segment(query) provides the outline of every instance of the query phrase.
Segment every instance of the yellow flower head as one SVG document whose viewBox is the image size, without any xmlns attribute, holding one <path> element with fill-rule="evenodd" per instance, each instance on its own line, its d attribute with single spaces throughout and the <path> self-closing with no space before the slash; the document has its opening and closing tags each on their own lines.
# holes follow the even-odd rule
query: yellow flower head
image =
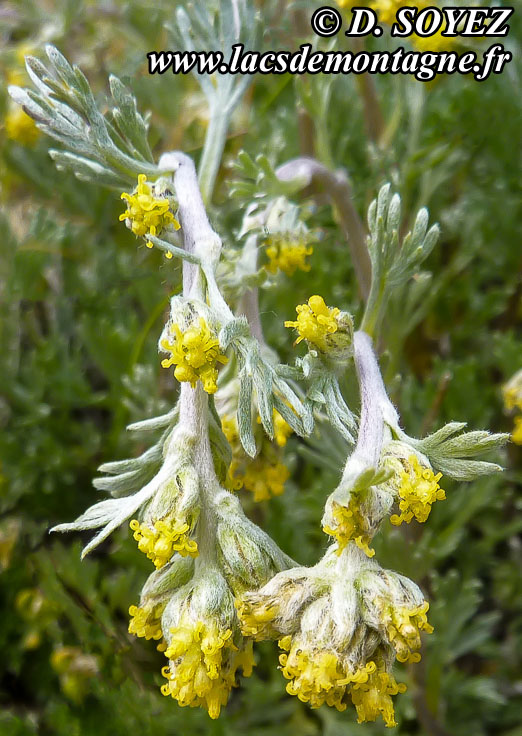
<svg viewBox="0 0 522 736">
<path fill-rule="evenodd" d="M 411 608 L 404 606 L 395 607 L 390 601 L 381 600 L 380 605 L 380 620 L 386 629 L 388 637 L 395 650 L 398 661 L 412 663 L 420 661 L 421 657 L 417 650 L 421 647 L 420 632 L 433 633 L 433 627 L 428 623 L 426 614 L 429 608 L 428 602 L 424 601 L 421 605 Z"/>
<path fill-rule="evenodd" d="M 138 637 L 148 639 L 159 640 L 163 637 L 161 626 L 161 616 L 165 607 L 165 601 L 159 603 L 151 601 L 139 607 L 135 605 L 130 606 L 129 611 L 131 618 L 129 623 L 128 632 Z"/>
<path fill-rule="evenodd" d="M 503 386 L 502 390 L 505 408 L 509 411 L 516 409 L 522 410 L 522 368 L 512 376 L 507 383 Z"/>
<path fill-rule="evenodd" d="M 216 393 L 218 373 L 216 363 L 226 364 L 228 360 L 225 355 L 220 352 L 218 339 L 214 335 L 203 317 L 199 317 L 198 322 L 194 321 L 183 333 L 176 323 L 170 325 L 170 336 L 161 338 L 160 345 L 166 352 L 171 352 L 171 357 L 162 361 L 161 365 L 165 368 L 175 365 L 174 377 L 181 382 L 190 382 L 193 388 L 200 379 L 204 389 L 208 394 Z"/>
<path fill-rule="evenodd" d="M 188 523 L 174 518 L 155 521 L 153 528 L 146 524 L 141 524 L 134 518 L 130 523 L 130 527 L 134 532 L 133 536 L 138 543 L 138 548 L 152 560 L 156 568 L 164 566 L 176 552 L 183 556 L 197 557 L 198 553 L 197 542 L 189 538 L 190 528 Z"/>
<path fill-rule="evenodd" d="M 127 201 L 127 210 L 119 216 L 119 221 L 128 220 L 133 233 L 138 236 L 159 235 L 167 226 L 171 225 L 177 230 L 181 226 L 169 210 L 170 204 L 166 197 L 155 197 L 153 191 L 153 185 L 147 183 L 145 174 L 139 174 L 137 187 L 132 194 L 122 193 L 121 198 Z M 147 247 L 152 248 L 153 244 L 147 240 Z M 170 253 L 166 257 L 172 257 Z"/>
<path fill-rule="evenodd" d="M 286 689 L 290 695 L 296 695 L 301 701 L 309 703 L 312 708 L 316 708 L 326 704 L 343 712 L 347 707 L 345 700 L 346 693 L 351 691 L 353 686 L 367 682 L 370 676 L 376 669 L 375 662 L 371 661 L 353 671 L 345 668 L 342 661 L 334 650 L 328 648 L 316 650 L 306 647 L 298 636 L 288 635 L 279 640 L 279 647 L 286 651 L 280 655 L 279 659 L 283 676 L 289 680 Z"/>
<path fill-rule="evenodd" d="M 358 547 L 365 552 L 368 557 L 374 557 L 375 551 L 369 547 L 373 534 L 372 530 L 369 527 L 367 517 L 361 512 L 360 499 L 357 494 L 352 494 L 347 506 L 343 506 L 334 500 L 332 503 L 331 515 L 333 522 L 332 524 L 323 526 L 323 531 L 337 540 L 338 544 L 337 554 L 340 554 L 350 540 L 353 540 Z"/>
<path fill-rule="evenodd" d="M 425 522 L 430 514 L 432 504 L 437 500 L 442 500 L 446 498 L 444 490 L 440 488 L 438 482 L 442 476 L 441 472 L 435 475 L 429 467 L 422 466 L 415 455 L 411 455 L 407 465 L 407 469 L 400 472 L 400 484 L 398 490 L 400 515 L 395 514 L 390 517 L 392 524 L 399 525 L 404 522 L 410 523 L 414 517 L 418 522 Z"/>
<path fill-rule="evenodd" d="M 248 463 L 245 473 L 241 478 L 243 483 L 243 487 L 254 494 L 254 501 L 258 502 L 263 500 L 267 500 L 274 496 L 281 495 L 284 491 L 284 485 L 290 474 L 286 466 L 281 462 L 276 461 L 272 463 L 261 456 L 257 456 L 252 462 Z"/>
<path fill-rule="evenodd" d="M 227 703 L 232 687 L 236 686 L 236 671 L 241 667 L 245 676 L 250 676 L 253 667 L 252 642 L 245 641 L 239 629 L 237 617 L 233 603 L 233 594 L 223 575 L 216 569 L 200 569 L 200 574 L 189 583 L 181 588 L 171 598 L 162 616 L 162 624 L 167 644 L 165 655 L 171 661 L 161 672 L 168 681 L 161 688 L 163 694 L 172 696 L 182 706 L 201 706 L 207 709 L 211 718 L 218 718 L 221 707 Z"/>
<path fill-rule="evenodd" d="M 317 295 L 310 297 L 307 304 L 303 304 L 296 307 L 297 317 L 297 321 L 285 321 L 285 327 L 291 327 L 296 329 L 299 334 L 296 344 L 305 339 L 320 350 L 325 352 L 330 347 L 327 338 L 338 330 L 338 323 L 337 318 L 340 313 L 339 308 L 331 308 L 327 307 L 322 297 Z"/>
<path fill-rule="evenodd" d="M 34 121 L 19 105 L 13 104 L 9 109 L 6 115 L 5 122 L 5 126 L 7 138 L 23 145 L 30 146 L 34 144 L 41 134 Z"/>
<path fill-rule="evenodd" d="M 358 723 L 374 721 L 381 715 L 387 728 L 397 726 L 394 716 L 394 708 L 391 696 L 406 692 L 406 686 L 402 683 L 397 683 L 392 674 L 386 670 L 383 660 L 377 660 L 377 664 L 366 680 L 355 684 L 351 688 L 351 697 L 357 713 Z"/>
<path fill-rule="evenodd" d="M 261 420 L 258 414 L 256 425 L 259 429 L 259 435 L 256 439 L 259 453 L 253 460 L 244 451 L 240 442 L 236 414 L 224 414 L 221 420 L 223 432 L 231 447 L 232 453 L 232 460 L 228 472 L 226 484 L 228 489 L 237 491 L 242 488 L 253 493 L 255 502 L 269 499 L 273 496 L 281 495 L 284 491 L 284 485 L 290 474 L 288 469 L 282 461 L 282 454 L 279 448 L 284 447 L 292 430 L 290 426 L 275 408 L 273 412 L 274 428 L 274 440 L 270 441 L 261 428 Z"/>
<path fill-rule="evenodd" d="M 297 269 L 308 272 L 312 266 L 305 260 L 313 253 L 313 247 L 307 244 L 307 238 L 303 235 L 292 235 L 292 233 L 274 233 L 268 237 L 265 243 L 266 249 L 266 253 L 270 261 L 266 266 L 267 271 L 274 275 L 279 269 L 291 277 Z"/>
</svg>

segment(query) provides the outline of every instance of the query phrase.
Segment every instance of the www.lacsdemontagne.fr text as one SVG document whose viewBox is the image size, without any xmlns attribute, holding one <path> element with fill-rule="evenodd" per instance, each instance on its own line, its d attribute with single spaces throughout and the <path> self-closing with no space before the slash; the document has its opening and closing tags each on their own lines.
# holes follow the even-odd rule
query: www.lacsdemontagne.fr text
<svg viewBox="0 0 522 736">
<path fill-rule="evenodd" d="M 401 74 L 413 76 L 418 81 L 431 81 L 437 74 L 472 74 L 476 81 L 484 81 L 492 74 L 499 74 L 512 57 L 511 53 L 504 50 L 503 44 L 497 43 L 489 47 L 481 56 L 473 51 L 461 53 L 453 51 L 413 51 L 400 47 L 393 51 L 356 52 L 324 51 L 314 51 L 311 44 L 302 44 L 298 51 L 270 51 L 262 52 L 245 50 L 243 44 L 235 44 L 228 59 L 220 51 L 154 51 L 147 54 L 150 74 L 162 74 L 169 71 L 175 74 L 186 74 L 193 72 L 200 74 L 300 74 Z"/>
</svg>

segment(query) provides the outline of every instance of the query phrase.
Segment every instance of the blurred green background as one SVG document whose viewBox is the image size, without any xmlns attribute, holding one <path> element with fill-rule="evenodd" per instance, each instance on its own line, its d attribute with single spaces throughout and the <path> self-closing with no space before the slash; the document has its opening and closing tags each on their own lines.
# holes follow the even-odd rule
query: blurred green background
<svg viewBox="0 0 522 736">
<path fill-rule="evenodd" d="M 18 117 L 8 98 L 6 84 L 30 84 L 22 65 L 25 52 L 43 57 L 43 44 L 52 42 L 85 72 L 103 107 L 109 73 L 115 73 L 135 92 L 141 112 L 151 111 L 150 139 L 156 153 L 179 148 L 199 159 L 208 118 L 204 99 L 193 77 L 148 76 L 145 53 L 170 47 L 165 27 L 179 3 L 108 0 L 18 0 L 1 6 L 0 181 L 2 203 L 0 249 L 0 736 L 166 735 L 371 736 L 385 732 L 382 724 L 357 725 L 353 711 L 313 710 L 285 693 L 274 645 L 257 645 L 254 676 L 243 682 L 216 723 L 200 710 L 183 710 L 159 693 L 163 657 L 152 645 L 127 634 L 128 605 L 135 603 L 151 567 L 124 527 L 81 563 L 81 535 L 57 538 L 48 534 L 49 526 L 73 519 L 100 497 L 90 484 L 100 463 L 137 454 L 145 448 L 129 438 L 125 425 L 171 408 L 177 387 L 160 365 L 156 348 L 170 296 L 179 289 L 180 268 L 139 244 L 117 219 L 123 208 L 119 195 L 57 171 L 47 153 L 50 141 Z M 406 221 L 424 204 L 442 228 L 442 237 L 427 265 L 432 274 L 421 294 L 398 293 L 389 308 L 381 346 L 387 382 L 409 434 L 424 434 L 450 420 L 468 421 L 471 428 L 510 432 L 513 420 L 502 408 L 501 386 L 522 364 L 522 215 L 519 167 L 521 115 L 520 54 L 501 74 L 481 83 L 455 75 L 425 85 L 405 78 L 256 76 L 232 122 L 211 211 L 214 224 L 231 248 L 245 205 L 228 197 L 237 152 L 265 153 L 275 165 L 301 154 L 317 155 L 327 166 L 345 168 L 351 177 L 355 204 L 362 217 L 382 182 L 390 180 L 403 199 Z M 442 736 L 522 735 L 522 677 L 521 516 L 522 448 L 510 444 L 500 458 L 507 472 L 466 485 L 446 482 L 447 502 L 437 504 L 426 524 L 397 529 L 386 523 L 374 542 L 380 563 L 414 578 L 428 595 L 434 634 L 427 638 L 422 663 L 398 671 L 409 691 L 396 700 L 398 734 Z M 325 429 L 306 442 L 290 439 L 285 458 L 293 474 L 283 496 L 256 506 L 244 498 L 247 511 L 301 564 L 315 563 L 327 544 L 319 524 L 324 499 L 336 484 L 346 446 Z M 311 223 L 322 232 L 309 271 L 261 292 L 261 312 L 267 339 L 289 363 L 300 353 L 282 324 L 313 292 L 360 317 L 361 310 L 348 250 L 330 208 L 318 192 L 305 191 L 303 201 L 315 194 Z M 315 3 L 273 1 L 261 3 L 264 48 L 294 49 L 311 38 L 308 20 Z M 515 16 L 506 44 L 515 53 L 521 20 Z M 368 106 L 369 94 L 379 118 L 376 136 Z M 406 298 L 414 299 L 415 310 L 405 311 Z"/>
</svg>

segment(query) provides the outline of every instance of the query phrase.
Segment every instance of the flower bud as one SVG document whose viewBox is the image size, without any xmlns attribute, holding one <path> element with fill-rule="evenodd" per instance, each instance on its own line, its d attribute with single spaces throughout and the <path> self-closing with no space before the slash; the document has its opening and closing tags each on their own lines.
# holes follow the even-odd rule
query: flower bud
<svg viewBox="0 0 522 736">
<path fill-rule="evenodd" d="M 231 588 L 236 596 L 246 591 L 258 588 L 266 583 L 278 572 L 288 567 L 292 562 L 279 549 L 271 538 L 244 516 L 238 499 L 225 492 L 217 507 L 217 530 L 218 552 L 221 568 Z"/>
</svg>

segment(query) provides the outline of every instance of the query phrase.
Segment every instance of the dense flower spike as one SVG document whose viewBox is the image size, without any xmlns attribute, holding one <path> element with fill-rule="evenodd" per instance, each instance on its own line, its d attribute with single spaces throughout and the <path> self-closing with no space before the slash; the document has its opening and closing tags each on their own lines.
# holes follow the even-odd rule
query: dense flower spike
<svg viewBox="0 0 522 736">
<path fill-rule="evenodd" d="M 121 198 L 127 201 L 127 210 L 119 216 L 120 221 L 128 220 L 130 229 L 136 236 L 158 235 L 171 224 L 176 230 L 181 226 L 169 210 L 170 204 L 166 197 L 155 197 L 153 190 L 153 184 L 147 183 L 145 174 L 139 174 L 138 179 L 138 184 L 136 189 L 132 194 L 122 193 Z M 147 240 L 147 247 L 152 248 L 153 244 Z"/>
<path fill-rule="evenodd" d="M 237 647 L 233 640 L 231 628 L 221 630 L 199 621 L 194 625 L 183 622 L 178 627 L 171 629 L 169 641 L 165 654 L 170 660 L 170 664 L 162 669 L 162 673 L 168 682 L 161 687 L 161 694 L 175 698 L 181 706 L 202 706 L 206 708 L 211 718 L 215 719 L 219 716 L 221 707 L 227 704 L 232 687 L 236 686 L 236 671 L 241 668 L 244 676 L 250 677 L 254 663 L 252 651 L 252 642 L 243 642 Z"/>
<path fill-rule="evenodd" d="M 309 271 L 311 267 L 306 259 L 313 253 L 313 247 L 309 245 L 305 236 L 293 236 L 292 233 L 274 233 L 265 240 L 266 254 L 269 259 L 266 269 L 273 274 L 280 270 L 290 276 L 294 274 L 296 270 Z"/>
<path fill-rule="evenodd" d="M 147 524 L 141 524 L 134 518 L 130 523 L 134 538 L 138 543 L 138 548 L 152 560 L 156 568 L 160 568 L 167 563 L 175 552 L 183 556 L 197 557 L 198 553 L 197 542 L 189 538 L 188 533 L 190 528 L 188 523 L 174 519 L 156 521 L 152 529 Z"/>
<path fill-rule="evenodd" d="M 297 321 L 285 321 L 285 327 L 291 327 L 296 329 L 299 334 L 296 343 L 306 340 L 324 352 L 328 349 L 327 336 L 335 333 L 338 329 L 338 324 L 336 318 L 340 313 L 339 308 L 331 308 L 327 307 L 322 297 L 317 295 L 310 297 L 307 304 L 303 304 L 296 307 L 297 317 Z"/>
<path fill-rule="evenodd" d="M 183 333 L 177 324 L 172 323 L 170 327 L 170 336 L 161 338 L 160 344 L 163 350 L 171 353 L 171 357 L 163 360 L 161 364 L 165 369 L 175 364 L 174 375 L 179 382 L 189 382 L 193 388 L 200 379 L 204 389 L 209 394 L 215 393 L 217 389 L 217 363 L 225 364 L 229 361 L 226 356 L 220 352 L 219 343 L 203 317 L 199 317 L 198 321 L 191 324 Z"/>
<path fill-rule="evenodd" d="M 441 472 L 435 475 L 429 467 L 422 466 L 415 455 L 410 455 L 408 463 L 408 468 L 400 473 L 400 485 L 398 490 L 400 515 L 395 514 L 390 517 L 392 524 L 400 526 L 403 522 L 410 523 L 414 517 L 418 522 L 425 522 L 430 514 L 432 504 L 437 500 L 442 500 L 446 498 L 444 490 L 440 488 L 438 482 L 442 476 Z"/>
</svg>

